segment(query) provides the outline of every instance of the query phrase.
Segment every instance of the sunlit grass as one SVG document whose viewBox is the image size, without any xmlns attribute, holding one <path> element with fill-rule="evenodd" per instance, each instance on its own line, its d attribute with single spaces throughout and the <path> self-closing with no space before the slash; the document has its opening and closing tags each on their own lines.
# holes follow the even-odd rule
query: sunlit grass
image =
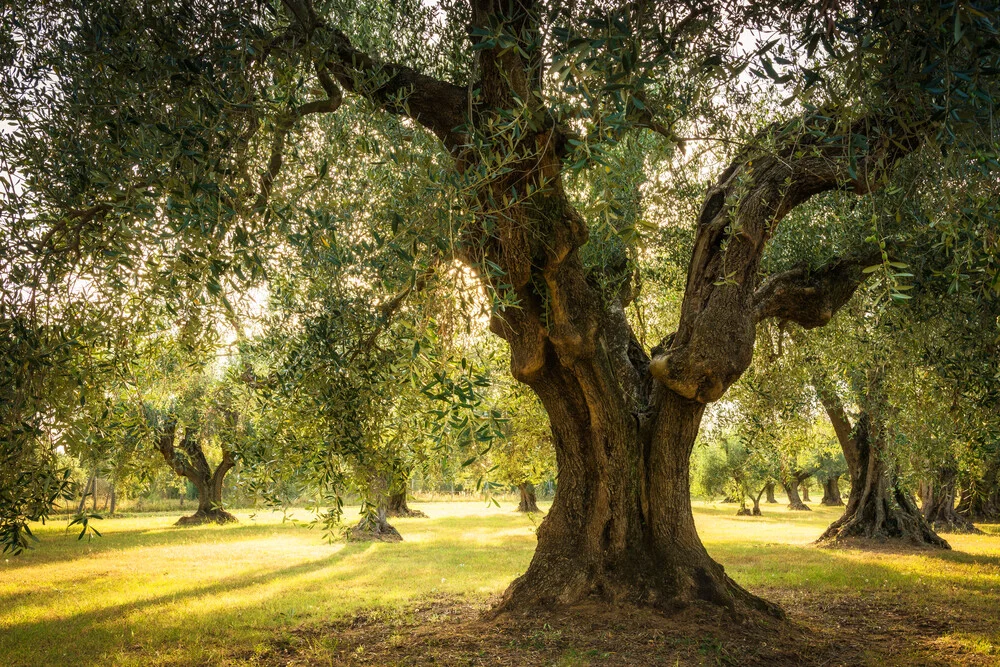
<svg viewBox="0 0 1000 667">
<path fill-rule="evenodd" d="M 0 561 L 0 663 L 7 665 L 90 664 L 224 664 L 238 655 L 248 658 L 280 634 L 304 623 L 333 620 L 372 606 L 399 607 L 434 593 L 484 598 L 500 591 L 528 565 L 535 542 L 533 519 L 513 512 L 513 506 L 491 507 L 482 502 L 419 504 L 430 518 L 394 520 L 406 541 L 398 544 L 325 543 L 320 533 L 280 519 L 282 515 L 237 513 L 240 525 L 173 528 L 178 513 L 146 515 L 100 521 L 104 537 L 81 541 L 60 522 L 36 529 L 43 545 L 23 556 Z M 949 536 L 954 552 L 897 553 L 815 548 L 811 543 L 841 510 L 818 507 L 810 513 L 789 512 L 782 507 L 764 506 L 765 517 L 735 517 L 732 505 L 697 503 L 696 516 L 705 545 L 738 582 L 759 593 L 784 598 L 798 591 L 904 598 L 916 604 L 948 605 L 968 611 L 1000 609 L 1000 535 Z M 956 634 L 954 640 L 968 651 L 990 656 L 1000 645 L 1000 628 L 993 632 Z"/>
</svg>

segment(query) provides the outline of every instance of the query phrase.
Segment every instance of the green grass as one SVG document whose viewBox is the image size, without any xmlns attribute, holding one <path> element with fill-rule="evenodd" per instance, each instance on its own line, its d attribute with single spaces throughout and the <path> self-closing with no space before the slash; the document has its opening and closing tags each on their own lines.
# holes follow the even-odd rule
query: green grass
<svg viewBox="0 0 1000 667">
<path fill-rule="evenodd" d="M 140 515 L 97 522 L 105 537 L 81 541 L 60 522 L 36 529 L 42 545 L 22 556 L 0 560 L 0 663 L 7 665 L 94 664 L 223 664 L 261 652 L 290 630 L 303 624 L 339 619 L 368 607 L 405 608 L 407 604 L 436 593 L 482 598 L 501 591 L 529 562 L 535 541 L 533 521 L 512 511 L 512 505 L 491 508 L 482 502 L 416 503 L 430 518 L 394 520 L 405 540 L 399 544 L 324 543 L 319 532 L 281 520 L 281 515 L 237 513 L 240 525 L 174 528 L 178 513 Z M 794 513 L 767 505 L 764 518 L 734 517 L 732 505 L 696 504 L 696 519 L 708 550 L 740 584 L 789 606 L 799 594 L 891 599 L 988 618 L 1000 616 L 1000 534 L 949 536 L 954 552 L 889 553 L 817 548 L 809 545 L 838 514 L 838 509 L 818 508 L 812 513 Z M 1000 655 L 1000 626 L 954 631 L 949 642 L 975 655 Z"/>
</svg>

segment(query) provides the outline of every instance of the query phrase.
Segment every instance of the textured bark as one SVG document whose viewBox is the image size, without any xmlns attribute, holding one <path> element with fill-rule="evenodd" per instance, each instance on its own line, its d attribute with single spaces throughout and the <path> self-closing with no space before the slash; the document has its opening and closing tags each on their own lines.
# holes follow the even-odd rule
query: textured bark
<svg viewBox="0 0 1000 667">
<path fill-rule="evenodd" d="M 790 477 L 781 480 L 781 484 L 788 498 L 788 509 L 795 511 L 811 511 L 811 508 L 804 504 L 798 493 L 798 488 L 800 484 L 794 472 Z"/>
<path fill-rule="evenodd" d="M 760 281 L 760 259 L 772 234 L 788 212 L 818 193 L 839 189 L 864 194 L 880 184 L 880 175 L 918 142 L 882 117 L 866 116 L 847 127 L 830 120 L 837 113 L 821 113 L 772 127 L 732 163 L 709 190 L 697 220 L 695 241 L 677 331 L 647 354 L 630 327 L 623 311 L 635 294 L 626 256 L 603 265 L 599 282 L 584 265 L 579 250 L 588 241 L 588 225 L 566 195 L 561 178 L 568 139 L 543 101 L 544 62 L 538 18 L 542 9 L 534 0 L 471 0 L 471 24 L 483 33 L 472 37 L 478 79 L 467 86 L 438 81 L 404 66 L 379 62 L 352 46 L 346 35 L 317 17 L 307 0 L 283 0 L 304 35 L 325 50 L 322 64 L 345 90 L 362 95 L 387 112 L 407 115 L 436 134 L 455 157 L 456 170 L 476 173 L 470 204 L 476 219 L 465 232 L 458 253 L 489 290 L 518 305 L 494 312 L 490 328 L 510 345 L 512 375 L 537 393 L 549 416 L 557 456 L 559 493 L 538 532 L 538 546 L 526 573 L 510 585 L 498 609 L 522 612 L 537 604 L 571 604 L 590 598 L 674 607 L 702 600 L 733 609 L 779 610 L 738 587 L 708 555 L 695 530 L 689 495 L 689 459 L 707 402 L 718 400 L 751 362 L 758 321 L 775 316 L 808 327 L 823 326 L 857 289 L 870 257 L 838 259 L 819 269 L 797 268 Z M 518 48 L 486 41 L 499 25 Z M 511 131 L 511 119 L 526 119 Z M 866 136 L 862 151 L 854 136 Z"/>
<path fill-rule="evenodd" d="M 769 482 L 765 485 L 766 499 L 767 504 L 777 504 L 777 500 L 774 495 L 775 489 L 775 485 L 773 482 Z"/>
<path fill-rule="evenodd" d="M 957 486 L 957 471 L 953 465 L 945 465 L 939 469 L 935 480 L 926 484 L 922 494 L 922 511 L 924 517 L 937 532 L 964 533 L 981 533 L 968 518 L 958 513 L 955 505 Z"/>
<path fill-rule="evenodd" d="M 532 483 L 527 482 L 518 486 L 520 495 L 520 499 L 517 511 L 524 512 L 539 513 L 540 511 L 537 502 L 535 487 Z"/>
<path fill-rule="evenodd" d="M 387 517 L 393 517 L 416 518 L 426 518 L 427 514 L 419 510 L 413 510 L 407 506 L 407 494 L 405 488 L 403 490 L 390 494 L 387 507 Z"/>
<path fill-rule="evenodd" d="M 820 504 L 827 506 L 843 506 L 844 504 L 839 486 L 839 475 L 828 477 L 823 481 L 823 496 Z"/>
<path fill-rule="evenodd" d="M 820 384 L 817 390 L 837 434 L 847 462 L 852 481 L 852 490 L 843 516 L 832 524 L 820 538 L 821 542 L 858 538 L 881 541 L 896 540 L 922 545 L 950 549 L 948 543 L 936 534 L 920 512 L 910 494 L 903 488 L 886 458 L 885 445 L 885 427 L 875 415 L 885 414 L 887 403 L 881 385 L 880 375 L 876 372 L 870 374 L 867 392 L 862 401 L 862 411 L 853 430 L 841 400 L 830 387 Z"/>
<path fill-rule="evenodd" d="M 178 448 L 176 441 L 177 421 L 170 420 L 159 430 L 156 447 L 175 473 L 189 480 L 194 486 L 198 495 L 198 507 L 194 514 L 177 520 L 176 525 L 199 525 L 205 523 L 215 523 L 224 524 L 238 521 L 234 516 L 222 508 L 222 494 L 225 475 L 235 466 L 235 459 L 230 451 L 224 447 L 222 460 L 213 473 L 193 428 L 187 428 Z"/>
</svg>

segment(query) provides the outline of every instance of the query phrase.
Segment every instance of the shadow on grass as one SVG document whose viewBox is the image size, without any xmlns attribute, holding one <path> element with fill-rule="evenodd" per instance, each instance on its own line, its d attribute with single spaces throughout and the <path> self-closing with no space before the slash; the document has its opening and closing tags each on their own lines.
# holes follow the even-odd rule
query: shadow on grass
<svg viewBox="0 0 1000 667">
<path fill-rule="evenodd" d="M 186 598 L 209 596 L 273 582 L 280 579 L 311 573 L 331 566 L 347 557 L 361 554 L 371 548 L 371 543 L 350 543 L 327 557 L 267 572 L 250 572 L 221 579 L 213 583 L 172 592 L 157 596 L 104 607 L 100 609 L 67 615 L 75 622 L 83 622 L 89 626 L 120 617 L 124 612 L 134 612 L 158 605 L 175 603 Z M 63 591 L 40 592 L 35 590 L 0 597 L 0 608 L 12 608 L 20 602 L 45 600 L 63 596 Z M 32 626 L 51 624 L 51 618 L 38 621 L 8 624 L 4 627 L 11 632 Z"/>
</svg>

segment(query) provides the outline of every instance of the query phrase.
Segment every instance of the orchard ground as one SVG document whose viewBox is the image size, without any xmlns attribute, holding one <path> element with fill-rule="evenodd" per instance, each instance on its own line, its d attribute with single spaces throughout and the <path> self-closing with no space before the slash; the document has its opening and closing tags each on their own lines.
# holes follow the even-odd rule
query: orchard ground
<svg viewBox="0 0 1000 667">
<path fill-rule="evenodd" d="M 715 609 L 691 607 L 666 613 L 597 606 L 498 618 L 484 617 L 491 603 L 530 562 L 538 516 L 517 515 L 512 504 L 470 502 L 412 503 L 429 517 L 395 520 L 404 543 L 326 543 L 319 532 L 282 519 L 281 514 L 238 512 L 239 525 L 176 528 L 177 513 L 142 514 L 98 521 L 103 537 L 80 541 L 63 521 L 35 529 L 43 544 L 29 553 L 0 560 L 0 663 L 7 667 L 47 665 L 343 665 L 440 664 L 473 665 L 703 664 L 710 665 L 1000 665 L 1000 526 L 982 526 L 984 536 L 947 535 L 954 551 L 822 549 L 810 544 L 842 510 L 815 506 L 812 512 L 790 512 L 782 506 L 765 505 L 765 517 L 736 517 L 734 505 L 695 503 L 699 531 L 710 553 L 746 588 L 783 606 L 789 617 L 784 621 L 754 618 L 739 621 Z"/>
</svg>

